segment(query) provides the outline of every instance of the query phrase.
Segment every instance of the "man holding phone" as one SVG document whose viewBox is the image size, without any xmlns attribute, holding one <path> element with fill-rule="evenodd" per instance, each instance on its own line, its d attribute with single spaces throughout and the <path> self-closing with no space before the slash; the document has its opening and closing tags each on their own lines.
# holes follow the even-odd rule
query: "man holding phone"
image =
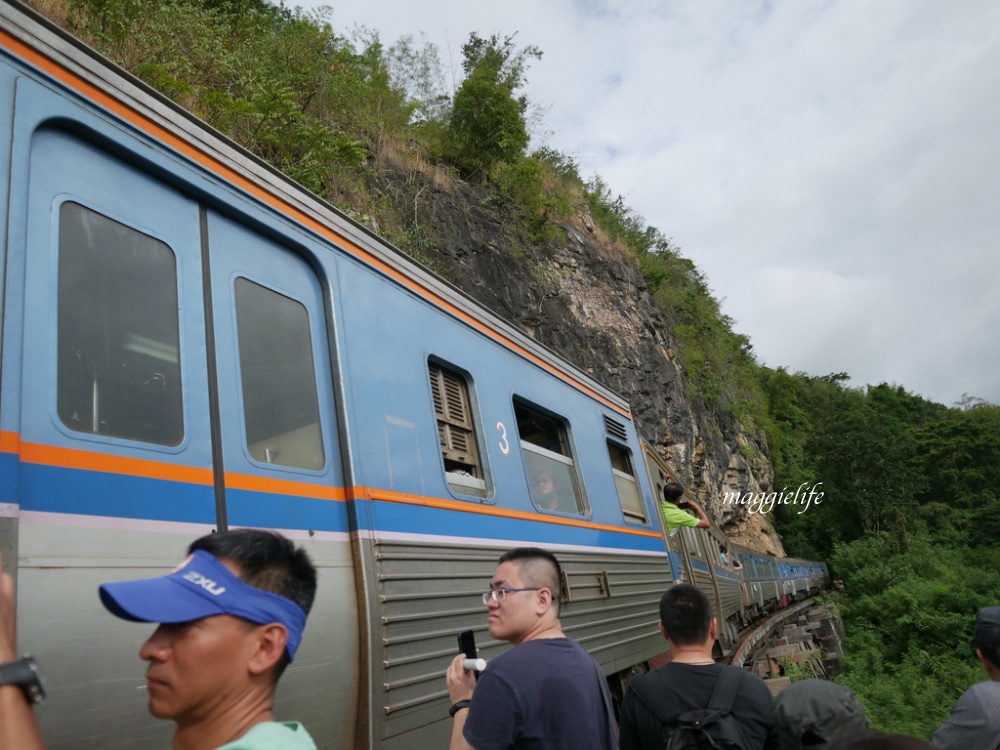
<svg viewBox="0 0 1000 750">
<path fill-rule="evenodd" d="M 701 528 L 710 528 L 710 521 L 701 506 L 692 500 L 685 500 L 683 488 L 675 482 L 669 482 L 663 486 L 662 494 L 664 499 L 661 503 L 661 510 L 667 533 L 671 532 L 675 529 L 682 526 Z M 697 514 L 697 518 L 686 512 L 689 508 Z"/>
<path fill-rule="evenodd" d="M 561 568 L 553 554 L 538 548 L 519 548 L 502 555 L 483 599 L 488 609 L 489 636 L 507 641 L 516 646 L 490 661 L 478 679 L 465 665 L 466 653 L 455 656 L 445 678 L 452 703 L 450 714 L 454 719 L 450 750 L 527 750 L 561 747 L 583 750 L 616 750 L 616 732 L 606 681 L 598 665 L 580 645 L 564 635 L 559 619 L 561 592 Z"/>
</svg>

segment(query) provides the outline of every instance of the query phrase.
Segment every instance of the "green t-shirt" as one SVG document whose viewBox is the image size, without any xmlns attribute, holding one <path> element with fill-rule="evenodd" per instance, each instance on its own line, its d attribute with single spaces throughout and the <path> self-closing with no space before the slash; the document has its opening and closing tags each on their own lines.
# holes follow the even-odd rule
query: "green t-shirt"
<svg viewBox="0 0 1000 750">
<path fill-rule="evenodd" d="M 661 511 L 666 527 L 668 533 L 681 526 L 697 527 L 699 519 L 678 507 L 673 503 L 661 501 Z"/>
<path fill-rule="evenodd" d="M 216 750 L 316 750 L 316 745 L 304 727 L 299 722 L 265 722 L 255 726 L 239 739 L 221 746 Z"/>
</svg>

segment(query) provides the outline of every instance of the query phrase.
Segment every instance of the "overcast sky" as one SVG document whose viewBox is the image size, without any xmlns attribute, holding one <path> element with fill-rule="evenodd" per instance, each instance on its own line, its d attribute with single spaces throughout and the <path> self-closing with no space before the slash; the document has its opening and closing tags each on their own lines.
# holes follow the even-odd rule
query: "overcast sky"
<svg viewBox="0 0 1000 750">
<path fill-rule="evenodd" d="M 406 34 L 435 43 L 445 65 L 460 70 L 461 46 L 470 33 L 516 35 L 518 46 L 536 45 L 544 57 L 530 62 L 524 94 L 546 109 L 539 131 L 549 132 L 544 144 L 575 158 L 585 179 L 598 174 L 648 223 L 660 229 L 702 270 L 738 332 L 748 335 L 761 362 L 818 375 L 847 371 L 854 385 L 888 382 L 950 406 L 966 393 L 1000 404 L 1000 162 L 1000 3 L 992 0 L 514 0 L 496 3 L 479 0 L 310 0 L 287 5 L 329 6 L 329 20 L 340 34 L 360 25 L 376 31 L 387 46 Z"/>
</svg>

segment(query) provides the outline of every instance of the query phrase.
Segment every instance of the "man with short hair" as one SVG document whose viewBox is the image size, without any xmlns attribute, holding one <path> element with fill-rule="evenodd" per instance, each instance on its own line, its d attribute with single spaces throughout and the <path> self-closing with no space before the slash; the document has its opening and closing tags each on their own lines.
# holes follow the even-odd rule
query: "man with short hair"
<svg viewBox="0 0 1000 750">
<path fill-rule="evenodd" d="M 699 504 L 692 500 L 684 500 L 684 489 L 677 483 L 672 481 L 665 484 L 662 490 L 663 500 L 660 504 L 662 515 L 668 534 L 678 527 L 709 528 L 711 524 L 706 514 Z M 692 509 L 697 515 L 697 519 L 685 510 Z"/>
<path fill-rule="evenodd" d="M 672 586 L 661 598 L 659 630 L 670 645 L 671 661 L 663 667 L 632 678 L 622 703 L 620 726 L 620 750 L 662 750 L 664 744 L 663 723 L 638 693 L 655 695 L 661 714 L 670 717 L 707 708 L 714 690 L 724 671 L 736 669 L 714 662 L 713 649 L 717 635 L 717 621 L 713 616 L 711 603 L 702 591 L 692 585 L 683 583 Z M 739 726 L 745 742 L 744 750 L 762 750 L 771 726 L 772 699 L 768 687 L 756 675 L 740 670 L 731 712 Z"/>
<path fill-rule="evenodd" d="M 158 623 L 157 628 L 140 650 L 140 657 L 149 663 L 146 671 L 149 710 L 154 716 L 175 721 L 174 750 L 315 750 L 315 745 L 301 724 L 276 722 L 272 712 L 277 681 L 296 653 L 316 591 L 316 572 L 307 554 L 281 535 L 266 531 L 243 529 L 210 534 L 191 543 L 187 559 L 172 573 L 161 577 L 104 584 L 98 589 L 101 600 L 110 613 L 127 620 Z M 43 746 L 27 700 L 17 685 L 0 686 L 0 747 L 33 750 Z M 0 587 L 0 662 L 8 662 L 14 655 L 13 583 L 5 574 Z"/>
<path fill-rule="evenodd" d="M 933 744 L 943 750 L 969 750 L 976 749 L 993 750 L 1000 747 L 1000 605 L 981 608 L 977 615 L 972 643 L 977 656 L 990 679 L 973 685 L 961 696 L 952 709 L 949 716 L 933 736 Z"/>
<path fill-rule="evenodd" d="M 600 668 L 579 644 L 565 636 L 560 625 L 561 569 L 554 555 L 540 548 L 519 548 L 502 555 L 484 598 L 488 610 L 489 636 L 509 642 L 515 647 L 492 659 L 477 680 L 472 671 L 463 668 L 464 654 L 457 655 L 447 670 L 446 681 L 452 704 L 453 725 L 450 750 L 541 750 L 547 748 L 572 748 L 576 750 L 613 750 L 616 746 L 614 722 L 606 683 Z"/>
</svg>

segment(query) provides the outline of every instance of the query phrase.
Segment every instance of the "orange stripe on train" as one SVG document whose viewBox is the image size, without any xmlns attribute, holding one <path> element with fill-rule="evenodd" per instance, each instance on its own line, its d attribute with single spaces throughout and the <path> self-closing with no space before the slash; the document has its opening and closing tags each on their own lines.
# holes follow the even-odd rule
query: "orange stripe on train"
<svg viewBox="0 0 1000 750">
<path fill-rule="evenodd" d="M 22 462 L 64 468 L 84 470 L 123 475 L 137 476 L 207 486 L 213 485 L 213 473 L 211 469 L 193 467 L 74 449 L 34 443 L 21 442 L 19 452 Z"/>
<path fill-rule="evenodd" d="M 473 513 L 514 519 L 621 533 L 652 538 L 662 538 L 661 534 L 648 530 L 598 523 L 552 515 L 513 510 L 455 500 L 418 496 L 370 488 L 354 487 L 353 491 L 360 497 L 366 497 L 370 499 Z"/>
</svg>

